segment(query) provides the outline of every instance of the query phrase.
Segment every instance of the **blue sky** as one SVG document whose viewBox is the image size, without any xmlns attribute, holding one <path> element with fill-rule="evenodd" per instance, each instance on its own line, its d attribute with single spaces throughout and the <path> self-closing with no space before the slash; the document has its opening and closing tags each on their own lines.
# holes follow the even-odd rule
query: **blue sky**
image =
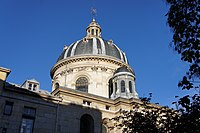
<svg viewBox="0 0 200 133">
<path fill-rule="evenodd" d="M 35 78 L 37 80 L 41 83 L 41 89 L 51 91 L 51 84 L 50 71 L 62 51 L 64 45 L 70 45 L 71 43 L 84 37 L 86 33 L 85 30 L 88 25 L 92 20 L 92 16 L 90 12 L 91 7 L 95 7 L 97 11 L 96 21 L 102 26 L 102 37 L 107 40 L 112 39 L 126 54 L 129 60 L 129 64 L 134 70 L 136 74 L 136 89 L 140 96 L 148 96 L 149 93 L 153 93 L 153 102 L 157 102 L 163 105 L 167 105 L 171 106 L 175 95 L 182 95 L 189 92 L 181 91 L 177 86 L 178 82 L 184 74 L 187 68 L 185 63 L 180 61 L 180 57 L 168 46 L 172 38 L 172 33 L 166 22 L 167 17 L 165 15 L 169 9 L 164 0 L 90 0 L 0 0 L 0 48 L 1 66 L 8 68 L 12 71 L 7 80 L 14 83 L 21 84 L 27 79 Z"/>
</svg>

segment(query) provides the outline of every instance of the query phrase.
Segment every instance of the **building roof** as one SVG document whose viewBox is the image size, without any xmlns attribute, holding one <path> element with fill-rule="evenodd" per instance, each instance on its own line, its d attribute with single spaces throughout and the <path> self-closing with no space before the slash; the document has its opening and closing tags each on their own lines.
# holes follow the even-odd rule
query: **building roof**
<svg viewBox="0 0 200 133">
<path fill-rule="evenodd" d="M 130 73 L 134 75 L 134 72 L 130 69 L 125 66 L 121 66 L 123 67 L 119 67 L 114 73 L 114 75 L 121 73 Z"/>
<path fill-rule="evenodd" d="M 114 44 L 112 40 L 106 41 L 108 40 L 104 40 L 101 36 L 101 28 L 99 24 L 93 19 L 91 23 L 89 25 L 86 30 L 87 33 L 86 37 L 71 44 L 69 47 L 65 46 L 63 51 L 59 57 L 57 61 L 57 62 L 63 59 L 65 59 L 69 57 L 81 55 L 90 55 L 107 56 L 112 57 L 122 61 L 123 62 L 128 63 L 127 60 L 125 53 L 117 47 L 118 46 Z"/>
<path fill-rule="evenodd" d="M 92 38 L 87 38 L 85 41 L 85 38 L 82 39 L 72 44 L 66 49 L 64 49 L 64 50 L 61 54 L 57 61 L 57 62 L 61 60 L 72 56 L 83 55 L 97 55 L 101 56 L 101 55 L 105 56 L 110 56 L 118 59 L 122 61 L 127 63 L 127 61 L 125 53 L 120 50 L 117 46 L 109 41 L 107 41 L 101 38 L 91 37 Z"/>
</svg>

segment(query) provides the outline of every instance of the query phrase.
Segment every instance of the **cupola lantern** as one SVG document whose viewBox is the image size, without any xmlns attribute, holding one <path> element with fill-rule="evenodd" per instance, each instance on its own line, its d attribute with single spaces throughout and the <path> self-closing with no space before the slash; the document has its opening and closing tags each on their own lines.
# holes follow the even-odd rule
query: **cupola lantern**
<svg viewBox="0 0 200 133">
<path fill-rule="evenodd" d="M 100 25 L 96 22 L 94 18 L 93 19 L 91 23 L 90 23 L 86 30 L 87 34 L 87 37 L 101 37 L 101 29 Z"/>
</svg>

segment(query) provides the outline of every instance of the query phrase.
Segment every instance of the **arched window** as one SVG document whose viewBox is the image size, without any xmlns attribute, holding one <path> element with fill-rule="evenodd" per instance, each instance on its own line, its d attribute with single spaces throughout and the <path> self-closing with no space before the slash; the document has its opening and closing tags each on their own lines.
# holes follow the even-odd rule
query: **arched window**
<svg viewBox="0 0 200 133">
<path fill-rule="evenodd" d="M 96 36 L 98 36 L 98 30 L 96 30 Z"/>
<path fill-rule="evenodd" d="M 113 83 L 111 78 L 109 81 L 109 97 L 110 99 L 113 92 Z"/>
<path fill-rule="evenodd" d="M 80 133 L 94 133 L 94 121 L 92 117 L 93 116 L 87 115 L 89 114 L 85 114 L 81 117 L 80 122 Z"/>
<path fill-rule="evenodd" d="M 107 130 L 107 126 L 103 124 L 102 125 L 102 133 L 107 133 L 108 131 Z"/>
<path fill-rule="evenodd" d="M 117 90 L 117 82 L 115 82 L 115 93 Z"/>
<path fill-rule="evenodd" d="M 76 89 L 80 91 L 87 92 L 88 92 L 88 82 L 87 78 L 83 77 L 81 77 L 77 79 L 76 84 Z"/>
<path fill-rule="evenodd" d="M 59 84 L 60 83 L 55 83 L 54 88 L 57 89 L 60 87 Z"/>
<path fill-rule="evenodd" d="M 125 92 L 125 81 L 123 79 L 121 82 L 121 91 L 122 93 Z"/>
<path fill-rule="evenodd" d="M 133 82 L 129 81 L 129 90 L 131 94 L 132 92 L 132 83 Z"/>
<path fill-rule="evenodd" d="M 94 35 L 94 29 L 92 29 L 92 35 Z"/>
</svg>

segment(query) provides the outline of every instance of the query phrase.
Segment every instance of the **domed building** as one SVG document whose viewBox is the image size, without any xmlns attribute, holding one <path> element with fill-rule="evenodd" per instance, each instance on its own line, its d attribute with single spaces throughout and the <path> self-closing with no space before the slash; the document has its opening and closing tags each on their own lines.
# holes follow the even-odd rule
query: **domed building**
<svg viewBox="0 0 200 133">
<path fill-rule="evenodd" d="M 101 33 L 101 28 L 99 24 L 93 19 L 89 25 L 86 30 L 87 35 L 82 39 L 75 42 L 68 46 L 65 46 L 55 65 L 53 67 L 51 71 L 52 85 L 52 91 L 60 87 L 66 87 L 71 89 L 88 93 L 104 97 L 106 98 L 115 99 L 119 97 L 128 98 L 138 98 L 138 95 L 135 89 L 135 76 L 134 72 L 129 65 L 127 58 L 124 52 L 111 40 L 108 41 L 102 38 Z"/>
<path fill-rule="evenodd" d="M 1 124 L 0 132 L 6 132 L 11 133 L 15 132 L 26 133 L 93 133 L 121 133 L 123 129 L 113 128 L 108 128 L 114 126 L 110 119 L 120 115 L 121 110 L 129 110 L 133 109 L 133 105 L 143 104 L 138 98 L 135 85 L 135 73 L 129 64 L 125 53 L 111 40 L 106 40 L 102 38 L 100 25 L 99 25 L 94 18 L 86 29 L 86 36 L 82 39 L 74 42 L 68 46 L 64 46 L 63 52 L 62 52 L 57 61 L 50 71 L 50 75 L 52 79 L 52 92 L 40 89 L 40 84 L 36 79 L 27 80 L 21 85 L 6 82 L 6 79 L 11 70 L 1 67 L 0 68 L 0 107 L 0 119 L 1 117 L 0 126 Z"/>
</svg>

